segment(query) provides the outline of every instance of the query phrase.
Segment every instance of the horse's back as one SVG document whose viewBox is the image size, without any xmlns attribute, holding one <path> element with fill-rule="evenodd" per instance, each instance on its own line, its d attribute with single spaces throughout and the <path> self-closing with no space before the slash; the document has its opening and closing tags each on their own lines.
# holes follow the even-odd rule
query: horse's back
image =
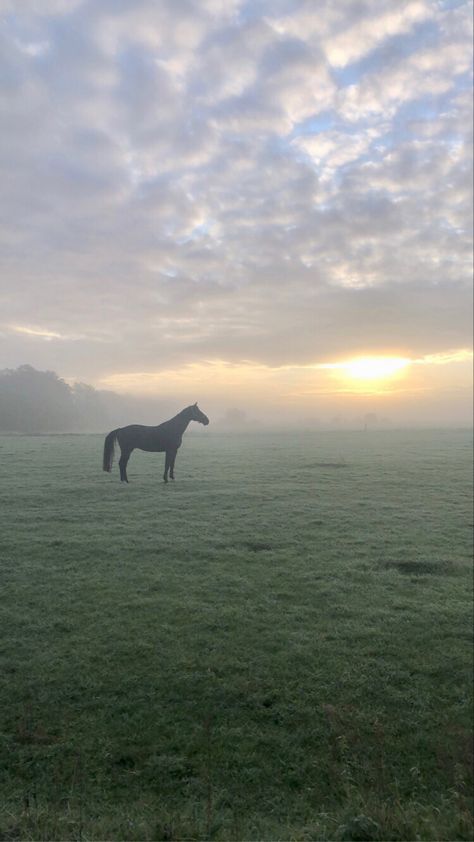
<svg viewBox="0 0 474 842">
<path fill-rule="evenodd" d="M 119 429 L 118 436 L 119 444 L 130 449 L 137 448 L 145 451 L 158 452 L 166 451 L 173 443 L 166 429 L 163 430 L 158 427 L 153 427 L 142 425 L 134 424 Z"/>
</svg>

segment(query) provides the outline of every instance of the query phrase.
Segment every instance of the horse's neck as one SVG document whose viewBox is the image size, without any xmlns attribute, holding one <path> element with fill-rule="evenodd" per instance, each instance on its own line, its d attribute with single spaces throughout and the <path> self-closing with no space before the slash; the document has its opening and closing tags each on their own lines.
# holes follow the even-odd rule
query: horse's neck
<svg viewBox="0 0 474 842">
<path fill-rule="evenodd" d="M 170 424 L 182 434 L 186 429 L 189 424 L 191 419 L 186 414 L 181 412 L 172 419 L 171 418 Z"/>
</svg>

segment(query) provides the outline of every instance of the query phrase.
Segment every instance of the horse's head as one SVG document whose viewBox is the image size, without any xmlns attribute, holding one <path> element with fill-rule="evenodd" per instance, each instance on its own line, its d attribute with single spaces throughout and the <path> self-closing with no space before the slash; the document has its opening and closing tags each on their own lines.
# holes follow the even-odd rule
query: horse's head
<svg viewBox="0 0 474 842">
<path fill-rule="evenodd" d="M 189 407 L 190 413 L 190 420 L 196 421 L 204 425 L 208 425 L 209 421 L 208 417 L 199 409 L 197 403 Z"/>
</svg>

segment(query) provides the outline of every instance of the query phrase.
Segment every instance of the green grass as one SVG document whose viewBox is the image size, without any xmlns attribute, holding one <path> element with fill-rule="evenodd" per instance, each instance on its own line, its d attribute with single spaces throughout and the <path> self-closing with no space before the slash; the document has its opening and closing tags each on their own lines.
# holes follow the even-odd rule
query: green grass
<svg viewBox="0 0 474 842">
<path fill-rule="evenodd" d="M 111 476 L 101 471 L 102 436 L 0 437 L 2 481 L 0 520 L 2 594 L 0 667 L 2 839 L 159 840 L 448 840 L 472 838 L 471 793 L 472 578 L 471 435 L 466 432 L 324 433 L 223 436 L 188 433 L 177 459 L 175 484 L 162 484 L 163 455 L 134 453 L 129 464 L 130 486 L 120 485 L 116 463 Z"/>
</svg>

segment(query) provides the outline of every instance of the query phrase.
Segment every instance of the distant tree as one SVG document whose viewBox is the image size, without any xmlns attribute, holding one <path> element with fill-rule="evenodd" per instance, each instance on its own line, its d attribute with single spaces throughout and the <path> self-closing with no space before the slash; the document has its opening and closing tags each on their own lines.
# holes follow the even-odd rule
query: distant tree
<svg viewBox="0 0 474 842">
<path fill-rule="evenodd" d="M 368 412 L 363 416 L 364 429 L 366 430 L 370 427 L 372 427 L 377 424 L 378 420 L 377 414 L 373 412 Z"/>
<path fill-rule="evenodd" d="M 24 365 L 14 370 L 8 369 L 0 370 L 0 431 L 30 433 L 88 431 L 104 432 L 111 427 L 124 426 L 132 422 L 150 424 L 156 424 L 175 414 L 182 407 L 166 404 L 156 399 L 142 399 L 131 396 L 126 396 L 103 390 L 97 390 L 85 383 L 76 383 L 70 386 L 53 371 L 39 371 L 30 365 Z"/>
<path fill-rule="evenodd" d="M 75 421 L 75 426 L 81 430 L 96 430 L 105 428 L 109 421 L 109 415 L 103 393 L 99 392 L 89 385 L 82 383 L 75 383 L 72 388 L 72 393 Z"/>
<path fill-rule="evenodd" d="M 71 429 L 74 425 L 74 407 L 72 389 L 52 371 L 39 372 L 30 365 L 23 365 L 15 370 L 0 370 L 0 429 L 26 433 L 63 431 Z"/>
<path fill-rule="evenodd" d="M 247 421 L 247 416 L 245 411 L 237 408 L 229 408 L 226 412 L 222 420 L 222 423 L 229 426 L 234 426 L 239 427 L 245 425 Z"/>
</svg>

